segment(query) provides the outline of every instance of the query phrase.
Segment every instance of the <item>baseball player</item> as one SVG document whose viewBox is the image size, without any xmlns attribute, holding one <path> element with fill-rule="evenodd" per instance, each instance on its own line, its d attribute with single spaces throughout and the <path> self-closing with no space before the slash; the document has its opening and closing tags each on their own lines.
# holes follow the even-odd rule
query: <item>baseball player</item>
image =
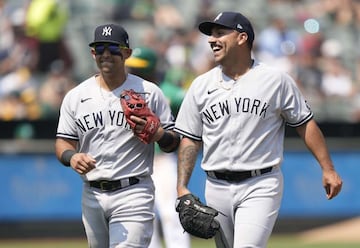
<svg viewBox="0 0 360 248">
<path fill-rule="evenodd" d="M 250 56 L 254 39 L 254 31 L 248 19 L 240 13 L 232 12 L 222 12 L 214 20 L 201 23 L 198 29 L 207 36 L 217 66 L 196 78 L 187 92 L 177 117 L 175 131 L 183 135 L 178 152 L 178 174 L 177 189 L 179 198 L 191 193 L 187 187 L 199 150 L 203 149 L 201 166 L 207 175 L 205 194 L 206 203 L 220 213 L 216 218 L 220 224 L 220 229 L 215 235 L 216 247 L 237 248 L 253 247 L 265 248 L 271 233 L 279 211 L 283 192 L 283 178 L 280 168 L 283 158 L 283 145 L 285 124 L 295 128 L 322 168 L 322 180 L 328 200 L 334 197 L 341 191 L 342 181 L 335 170 L 322 134 L 313 118 L 313 114 L 292 78 L 285 74 L 255 60 Z"/>
<path fill-rule="evenodd" d="M 176 153 L 163 153 L 156 144 L 155 146 L 155 152 L 153 173 L 152 177 L 155 185 L 155 212 L 154 233 L 149 248 L 157 248 L 161 247 L 160 225 L 162 230 L 165 246 L 168 248 L 190 248 L 190 236 L 185 232 L 180 224 L 177 214 L 174 210 L 174 203 L 177 197 L 176 190 Z M 151 82 L 157 82 L 160 78 L 157 68 L 157 64 L 158 58 L 156 53 L 153 49 L 146 47 L 138 47 L 133 49 L 132 56 L 124 62 L 130 73 L 137 75 Z M 171 82 L 165 80 L 159 82 L 159 86 L 168 100 L 173 114 L 176 115 L 185 94 L 184 90 Z"/>
<path fill-rule="evenodd" d="M 131 74 L 125 73 L 125 60 L 131 56 L 132 50 L 129 45 L 128 34 L 123 27 L 113 24 L 107 24 L 96 27 L 94 34 L 94 41 L 89 44 L 94 59 L 99 70 L 98 74 L 92 76 L 68 92 L 64 99 L 61 107 L 56 140 L 56 155 L 60 162 L 70 167 L 80 174 L 84 182 L 82 198 L 82 218 L 88 241 L 89 247 L 103 248 L 114 247 L 148 247 L 153 232 L 154 206 L 154 186 L 151 178 L 154 153 L 154 141 L 164 151 L 171 152 L 177 148 L 179 141 L 178 135 L 172 131 L 175 123 L 166 99 L 161 90 L 153 83 Z M 138 135 L 145 129 L 148 120 L 132 115 L 129 121 L 125 115 L 125 111 L 120 102 L 120 97 L 125 91 L 131 89 L 141 94 L 146 100 L 147 106 L 157 115 L 161 125 L 155 129 L 150 143 L 145 143 L 140 140 Z M 132 130 L 130 126 L 131 122 L 136 124 Z"/>
</svg>

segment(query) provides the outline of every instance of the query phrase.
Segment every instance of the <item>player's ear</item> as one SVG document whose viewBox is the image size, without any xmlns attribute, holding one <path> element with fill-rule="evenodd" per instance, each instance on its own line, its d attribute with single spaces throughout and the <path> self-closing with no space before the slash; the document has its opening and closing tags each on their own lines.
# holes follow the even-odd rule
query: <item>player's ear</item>
<svg viewBox="0 0 360 248">
<path fill-rule="evenodd" d="M 239 45 L 244 44 L 247 42 L 248 38 L 248 34 L 244 32 L 240 32 L 242 33 L 239 33 L 238 38 L 238 43 Z"/>
<path fill-rule="evenodd" d="M 126 50 L 125 48 L 123 53 L 124 59 L 128 59 L 132 54 L 132 49 L 131 48 L 127 48 Z"/>
<path fill-rule="evenodd" d="M 94 60 L 95 60 L 96 56 L 96 54 L 95 49 L 91 48 L 91 53 Z"/>
</svg>

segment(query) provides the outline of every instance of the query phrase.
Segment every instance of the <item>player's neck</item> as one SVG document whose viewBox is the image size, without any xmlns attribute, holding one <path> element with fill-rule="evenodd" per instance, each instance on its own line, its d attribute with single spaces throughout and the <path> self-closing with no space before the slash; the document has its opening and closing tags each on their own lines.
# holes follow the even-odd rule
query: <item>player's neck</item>
<svg viewBox="0 0 360 248">
<path fill-rule="evenodd" d="M 127 75 L 128 74 L 123 74 L 119 76 L 120 75 L 114 76 L 101 74 L 97 77 L 100 87 L 106 90 L 111 91 L 119 87 L 126 81 Z"/>
<path fill-rule="evenodd" d="M 249 59 L 249 60 L 244 63 L 241 62 L 237 64 L 232 64 L 231 66 L 227 66 L 223 65 L 222 68 L 222 72 L 226 75 L 234 80 L 237 80 L 248 71 L 250 70 L 254 62 L 254 60 L 250 58 Z"/>
</svg>

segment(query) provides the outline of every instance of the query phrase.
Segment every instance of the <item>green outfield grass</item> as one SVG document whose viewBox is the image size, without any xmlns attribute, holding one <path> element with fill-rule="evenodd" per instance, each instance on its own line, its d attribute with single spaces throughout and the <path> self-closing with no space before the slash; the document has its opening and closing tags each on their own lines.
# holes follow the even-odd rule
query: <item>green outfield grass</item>
<svg viewBox="0 0 360 248">
<path fill-rule="evenodd" d="M 67 240 L 63 239 L 47 239 L 45 240 L 36 240 L 14 241 L 4 241 L 0 240 L 0 248 L 61 248 L 87 248 L 86 241 L 82 240 L 71 239 Z M 268 248 L 360 248 L 360 243 L 317 243 L 316 244 L 308 243 L 307 244 L 298 239 L 293 235 L 274 235 L 270 240 Z M 192 248 L 215 248 L 213 240 L 192 239 Z"/>
<path fill-rule="evenodd" d="M 360 242 L 358 243 L 351 243 L 341 242 L 337 243 L 333 242 L 321 243 L 306 243 L 295 236 L 293 235 L 273 235 L 269 243 L 268 248 L 359 248 L 360 246 Z"/>
</svg>

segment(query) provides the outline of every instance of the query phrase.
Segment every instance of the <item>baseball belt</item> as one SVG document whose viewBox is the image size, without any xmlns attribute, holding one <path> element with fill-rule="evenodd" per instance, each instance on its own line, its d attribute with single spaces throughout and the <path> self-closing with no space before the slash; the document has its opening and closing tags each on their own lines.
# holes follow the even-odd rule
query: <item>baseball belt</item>
<svg viewBox="0 0 360 248">
<path fill-rule="evenodd" d="M 274 167 L 267 167 L 267 168 L 249 171 L 206 171 L 206 174 L 211 178 L 222 180 L 225 180 L 231 182 L 240 182 L 249 178 L 262 175 L 266 173 L 268 173 L 272 171 Z"/>
<path fill-rule="evenodd" d="M 115 191 L 121 189 L 122 189 L 131 185 L 137 184 L 139 181 L 139 179 L 135 177 L 129 177 L 131 178 L 127 178 L 111 181 L 106 180 L 90 181 L 88 182 L 91 188 L 92 187 L 97 188 L 103 191 Z"/>
</svg>

